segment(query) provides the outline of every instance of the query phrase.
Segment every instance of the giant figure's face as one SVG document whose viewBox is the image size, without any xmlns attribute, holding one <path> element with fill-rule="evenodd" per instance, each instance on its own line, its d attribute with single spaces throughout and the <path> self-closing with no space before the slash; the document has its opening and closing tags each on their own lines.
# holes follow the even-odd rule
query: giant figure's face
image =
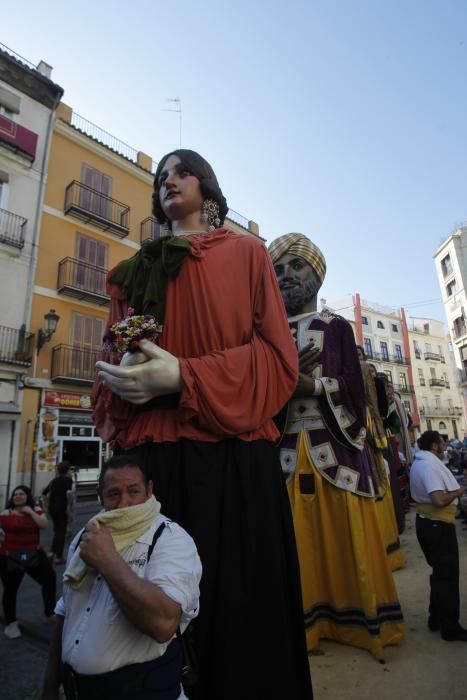
<svg viewBox="0 0 467 700">
<path fill-rule="evenodd" d="M 316 273 L 309 263 L 301 257 L 292 254 L 286 253 L 278 259 L 274 265 L 275 272 L 283 300 L 288 314 L 295 315 L 303 312 L 304 307 L 316 296 L 321 286 L 321 283 Z"/>
<path fill-rule="evenodd" d="M 193 213 L 201 210 L 204 199 L 201 190 L 199 181 L 187 167 L 183 165 L 179 157 L 172 154 L 167 160 L 159 176 L 158 184 L 159 190 L 159 199 L 163 212 L 170 221 L 180 220 Z"/>
</svg>

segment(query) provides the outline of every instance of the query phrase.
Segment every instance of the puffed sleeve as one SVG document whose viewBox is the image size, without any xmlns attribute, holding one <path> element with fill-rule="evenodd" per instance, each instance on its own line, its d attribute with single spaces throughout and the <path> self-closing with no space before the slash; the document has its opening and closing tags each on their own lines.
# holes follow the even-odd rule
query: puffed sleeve
<svg viewBox="0 0 467 700">
<path fill-rule="evenodd" d="M 298 379 L 298 364 L 297 351 L 292 337 L 272 264 L 265 248 L 259 247 L 257 253 L 261 258 L 251 299 L 253 326 L 250 341 L 242 345 L 211 353 L 200 357 L 180 359 L 181 374 L 184 385 L 180 401 L 182 421 L 195 417 L 200 426 L 215 434 L 226 436 L 234 436 L 256 429 L 277 414 L 293 393 Z"/>
</svg>

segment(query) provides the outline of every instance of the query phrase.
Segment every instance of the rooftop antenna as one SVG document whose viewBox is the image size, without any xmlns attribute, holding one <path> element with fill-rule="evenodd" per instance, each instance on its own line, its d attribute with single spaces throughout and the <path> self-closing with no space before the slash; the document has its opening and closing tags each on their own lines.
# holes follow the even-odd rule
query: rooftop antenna
<svg viewBox="0 0 467 700">
<path fill-rule="evenodd" d="M 174 112 L 179 115 L 179 146 L 181 149 L 182 143 L 182 115 L 181 98 L 175 97 L 177 98 L 166 98 L 166 102 L 172 103 L 175 107 L 173 109 L 165 108 L 160 111 Z"/>
</svg>

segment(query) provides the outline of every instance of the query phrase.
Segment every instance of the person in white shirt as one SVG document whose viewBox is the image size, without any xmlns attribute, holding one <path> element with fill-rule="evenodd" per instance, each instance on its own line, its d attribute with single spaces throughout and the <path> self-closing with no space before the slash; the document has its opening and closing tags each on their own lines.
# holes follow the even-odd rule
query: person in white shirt
<svg viewBox="0 0 467 700">
<path fill-rule="evenodd" d="M 173 700 L 185 697 L 182 687 L 182 651 L 177 629 L 183 630 L 198 612 L 201 563 L 193 540 L 183 529 L 160 513 L 160 505 L 153 495 L 153 485 L 136 455 L 122 454 L 112 458 L 103 465 L 99 484 L 101 500 L 105 511 L 95 517 L 76 536 L 70 546 L 64 580 L 64 592 L 55 609 L 56 620 L 51 642 L 43 692 L 43 700 L 57 700 L 61 674 L 67 699 L 114 700 L 130 697 L 134 700 Z"/>
<path fill-rule="evenodd" d="M 411 495 L 416 504 L 416 528 L 417 538 L 427 561 L 433 570 L 430 580 L 430 598 L 428 626 L 431 631 L 440 630 L 442 639 L 449 641 L 467 641 L 467 631 L 459 623 L 460 606 L 459 587 L 459 559 L 457 538 L 454 520 L 458 499 L 465 491 L 442 461 L 445 447 L 444 439 L 438 432 L 429 430 L 423 433 L 418 440 L 419 449 L 415 454 L 410 473 L 410 485 Z"/>
</svg>

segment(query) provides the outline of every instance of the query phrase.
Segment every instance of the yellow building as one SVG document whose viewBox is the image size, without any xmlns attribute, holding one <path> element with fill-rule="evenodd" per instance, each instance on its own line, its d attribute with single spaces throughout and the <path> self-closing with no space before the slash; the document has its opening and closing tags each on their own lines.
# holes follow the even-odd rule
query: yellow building
<svg viewBox="0 0 467 700">
<path fill-rule="evenodd" d="M 79 468 L 79 481 L 94 481 L 107 449 L 96 434 L 91 421 L 90 392 L 94 377 L 96 361 L 100 354 L 109 301 L 105 286 L 106 273 L 121 260 L 130 257 L 145 239 L 160 236 L 159 227 L 151 215 L 151 201 L 155 164 L 149 156 L 130 147 L 72 112 L 71 108 L 61 103 L 57 110 L 50 155 L 32 303 L 31 328 L 38 336 L 38 352 L 25 383 L 23 408 L 21 420 L 19 466 L 33 474 L 17 476 L 28 480 L 37 495 L 51 478 L 56 462 L 66 458 Z M 258 225 L 229 210 L 228 226 L 246 234 L 259 235 Z"/>
</svg>

